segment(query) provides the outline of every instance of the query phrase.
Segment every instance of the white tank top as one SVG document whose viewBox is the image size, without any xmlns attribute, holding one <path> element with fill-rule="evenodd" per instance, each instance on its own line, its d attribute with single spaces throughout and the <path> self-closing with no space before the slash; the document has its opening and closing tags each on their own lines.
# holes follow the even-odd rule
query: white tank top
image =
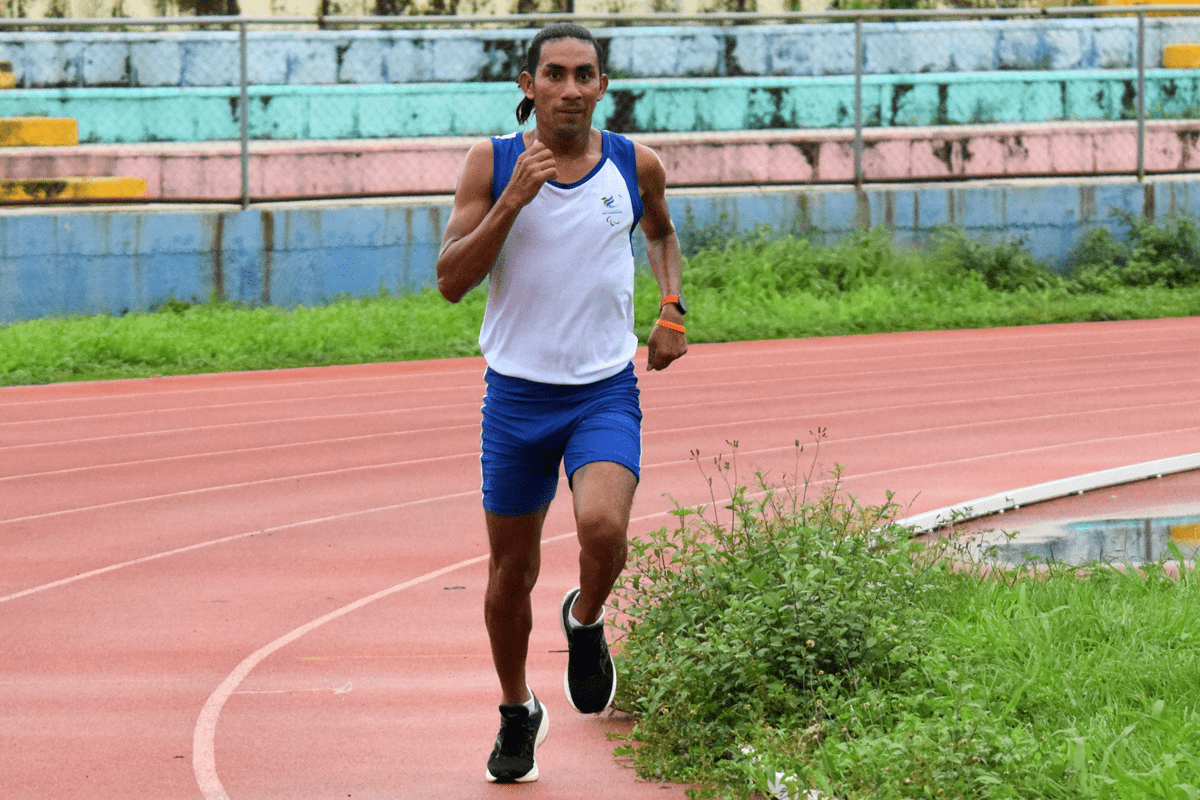
<svg viewBox="0 0 1200 800">
<path fill-rule="evenodd" d="M 601 161 L 581 180 L 568 185 L 548 181 L 533 200 L 520 211 L 489 275 L 489 296 L 478 342 L 490 368 L 504 375 L 542 383 L 578 385 L 599 381 L 616 374 L 629 364 L 637 348 L 633 314 L 634 261 L 631 236 L 643 211 L 637 187 L 636 156 L 630 139 L 604 131 Z M 520 132 L 492 140 L 494 153 L 493 201 L 509 181 L 517 157 L 525 150 Z"/>
</svg>

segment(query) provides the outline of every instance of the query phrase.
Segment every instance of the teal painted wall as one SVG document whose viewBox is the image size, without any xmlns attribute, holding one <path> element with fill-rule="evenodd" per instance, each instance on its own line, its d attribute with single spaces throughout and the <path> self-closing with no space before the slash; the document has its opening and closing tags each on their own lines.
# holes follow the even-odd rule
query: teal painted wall
<svg viewBox="0 0 1200 800">
<path fill-rule="evenodd" d="M 277 204 L 239 210 L 223 207 L 16 210 L 0 217 L 0 323 L 71 314 L 118 314 L 155 308 L 172 298 L 201 302 L 214 295 L 247 303 L 285 306 L 324 304 L 340 295 L 369 296 L 384 290 L 401 295 L 435 285 L 435 261 L 450 206 L 445 198 L 425 201 Z M 852 231 L 861 205 L 865 205 L 870 226 L 892 229 L 898 244 L 921 244 L 941 226 L 958 226 L 973 236 L 1022 241 L 1034 256 L 1060 266 L 1074 243 L 1091 226 L 1116 227 L 1109 211 L 1115 208 L 1159 219 L 1169 213 L 1200 214 L 1200 177 L 1138 183 L 1131 179 L 1007 182 L 870 188 L 860 202 L 852 188 L 672 192 L 669 201 L 676 224 L 715 225 L 744 232 L 764 223 L 778 230 L 816 231 L 828 243 Z"/>
<path fill-rule="evenodd" d="M 514 107 L 522 95 L 509 83 L 458 83 L 448 84 L 345 86 L 255 86 L 250 88 L 249 131 L 252 139 L 353 139 L 493 135 L 515 129 Z M 1133 119 L 1135 75 L 1127 71 L 1077 71 L 1065 72 L 1015 72 L 868 76 L 863 83 L 864 122 L 872 127 Z M 614 80 L 597 110 L 596 124 L 618 132 L 631 133 L 781 129 L 844 128 L 853 126 L 853 78 L 842 76 L 810 78 L 730 78 L 663 80 Z M 0 92 L 0 116 L 67 116 L 77 119 L 81 143 L 197 142 L 238 139 L 238 92 L 231 88 L 206 88 L 56 89 Z M 1194 70 L 1152 70 L 1147 73 L 1147 114 L 1150 119 L 1200 118 L 1200 73 Z"/>
</svg>

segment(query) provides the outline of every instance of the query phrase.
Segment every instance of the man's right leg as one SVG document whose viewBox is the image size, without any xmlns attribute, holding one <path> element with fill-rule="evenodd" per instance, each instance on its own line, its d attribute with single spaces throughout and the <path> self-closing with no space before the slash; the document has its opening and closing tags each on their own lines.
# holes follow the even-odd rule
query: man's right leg
<svg viewBox="0 0 1200 800">
<path fill-rule="evenodd" d="M 494 782 L 525 782 L 537 780 L 536 750 L 548 731 L 548 716 L 543 706 L 531 695 L 526 678 L 526 662 L 532 622 L 531 593 L 540 569 L 540 541 L 547 505 L 531 514 L 519 516 L 504 516 L 485 512 L 491 552 L 488 583 L 485 595 L 485 620 L 496 670 L 501 686 L 501 729 L 488 762 L 487 779 Z"/>
<path fill-rule="evenodd" d="M 530 514 L 521 516 L 504 516 L 485 512 L 490 548 L 488 583 L 485 596 L 485 618 L 492 654 L 504 704 L 525 703 L 529 698 L 526 676 L 526 662 L 532 622 L 531 594 L 540 570 L 540 548 L 542 529 L 548 505 Z"/>
</svg>

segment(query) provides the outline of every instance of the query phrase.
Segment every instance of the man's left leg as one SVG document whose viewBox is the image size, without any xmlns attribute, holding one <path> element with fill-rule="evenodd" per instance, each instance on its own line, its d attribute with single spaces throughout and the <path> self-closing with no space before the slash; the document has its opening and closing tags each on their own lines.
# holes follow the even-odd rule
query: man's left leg
<svg viewBox="0 0 1200 800">
<path fill-rule="evenodd" d="M 575 619 L 586 625 L 598 619 L 614 584 L 625 566 L 627 555 L 627 535 L 632 504 L 638 480 L 628 468 L 614 462 L 598 461 L 581 466 L 574 474 L 572 480 L 573 500 L 580 551 L 580 591 L 574 607 Z"/>
<path fill-rule="evenodd" d="M 569 658 L 564 684 L 568 700 L 580 713 L 598 713 L 609 705 L 615 693 L 616 681 L 615 667 L 608 650 L 604 632 L 604 605 L 626 562 L 628 525 L 637 478 L 627 467 L 613 462 L 597 461 L 580 466 L 571 477 L 578 538 L 580 543 L 580 587 L 567 593 L 561 608 L 563 630 L 568 640 Z"/>
</svg>

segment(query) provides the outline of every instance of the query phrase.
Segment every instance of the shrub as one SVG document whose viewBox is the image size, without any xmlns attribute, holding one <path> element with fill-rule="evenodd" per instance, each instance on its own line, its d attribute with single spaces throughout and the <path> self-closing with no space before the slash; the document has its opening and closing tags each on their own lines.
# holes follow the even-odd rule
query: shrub
<svg viewBox="0 0 1200 800">
<path fill-rule="evenodd" d="M 935 258 L 940 260 L 951 269 L 979 276 L 990 289 L 1006 292 L 1015 292 L 1021 290 L 1038 291 L 1062 286 L 1062 279 L 1047 266 L 1039 262 L 1023 250 L 1019 242 L 992 242 L 968 239 L 959 229 L 943 229 L 936 237 Z"/>
<path fill-rule="evenodd" d="M 907 533 L 888 524 L 895 506 L 862 506 L 841 492 L 836 469 L 830 487 L 809 503 L 810 475 L 787 490 L 775 489 L 757 474 L 754 493 L 736 483 L 734 461 L 718 458 L 714 463 L 732 498 L 709 508 L 677 508 L 678 526 L 632 542 L 630 566 L 613 594 L 620 615 L 618 708 L 640 715 L 633 736 L 646 744 L 635 753 L 640 772 L 681 780 L 710 782 L 723 773 L 735 791 L 750 792 L 745 771 L 751 763 L 742 753 L 765 730 L 803 731 L 813 743 L 824 739 L 831 724 L 828 704 L 863 685 L 887 685 L 907 673 L 924 644 L 926 625 L 915 609 L 929 585 L 922 546 Z"/>
</svg>

